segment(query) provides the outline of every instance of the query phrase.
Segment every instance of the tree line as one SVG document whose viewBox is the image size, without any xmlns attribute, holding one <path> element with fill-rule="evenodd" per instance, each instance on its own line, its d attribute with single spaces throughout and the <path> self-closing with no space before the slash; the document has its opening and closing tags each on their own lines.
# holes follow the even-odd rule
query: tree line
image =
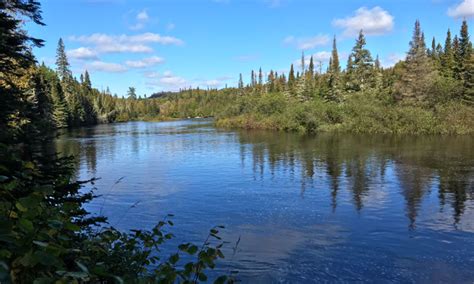
<svg viewBox="0 0 474 284">
<path fill-rule="evenodd" d="M 448 29 L 443 45 L 433 37 L 430 48 L 426 44 L 420 22 L 416 21 L 406 58 L 387 68 L 383 67 L 378 56 L 373 56 L 367 45 L 364 33 L 361 29 L 343 70 L 335 37 L 333 41 L 331 54 L 327 68 L 323 71 L 322 62 L 316 62 L 312 56 L 308 58 L 302 55 L 300 65 L 291 64 L 288 73 L 281 73 L 271 70 L 265 74 L 261 68 L 257 71 L 251 70 L 249 83 L 245 84 L 241 73 L 236 87 L 217 90 L 204 91 L 196 89 L 183 90 L 177 94 L 161 97 L 161 116 L 181 117 L 194 116 L 214 116 L 218 126 L 226 127 L 259 128 L 307 132 L 329 131 L 395 134 L 467 134 L 474 133 L 474 54 L 466 20 L 463 20 L 459 34 L 453 36 Z"/>
<path fill-rule="evenodd" d="M 177 282 L 192 283 L 207 281 L 206 271 L 215 267 L 216 260 L 224 257 L 221 250 L 223 243 L 218 235 L 222 227 L 212 228 L 203 244 L 182 243 L 170 254 L 165 254 L 160 250 L 166 241 L 174 237 L 170 228 L 173 224 L 171 215 L 167 215 L 150 230 L 137 230 L 123 232 L 107 225 L 105 217 L 91 214 L 82 206 L 97 197 L 94 192 L 82 189 L 83 185 L 95 181 L 76 181 L 72 157 L 60 157 L 51 150 L 54 129 L 69 126 L 85 125 L 105 121 L 114 121 L 120 117 L 131 118 L 157 109 L 154 100 L 118 99 L 91 87 L 89 74 L 85 72 L 80 81 L 72 78 L 62 42 L 58 46 L 58 70 L 54 71 L 43 65 L 38 66 L 31 51 L 33 46 L 42 47 L 44 42 L 29 35 L 24 29 L 24 23 L 29 20 L 38 25 L 44 25 L 41 15 L 40 3 L 33 0 L 2 0 L 0 4 L 0 283 L 173 283 Z M 233 283 L 233 275 L 224 275 L 216 278 L 216 283 Z"/>
<path fill-rule="evenodd" d="M 159 106 L 155 100 L 145 100 L 137 96 L 134 88 L 130 86 L 126 99 L 111 94 L 108 87 L 104 92 L 92 87 L 90 75 L 87 69 L 77 80 L 72 74 L 66 53 L 63 40 L 59 38 L 56 57 L 56 70 L 51 69 L 43 63 L 39 65 L 32 65 L 27 68 L 19 67 L 15 69 L 16 74 L 20 74 L 18 84 L 28 96 L 28 100 L 34 103 L 40 115 L 38 118 L 43 126 L 51 129 L 92 125 L 99 123 L 106 123 L 132 120 L 148 116 L 153 117 L 159 113 Z"/>
</svg>

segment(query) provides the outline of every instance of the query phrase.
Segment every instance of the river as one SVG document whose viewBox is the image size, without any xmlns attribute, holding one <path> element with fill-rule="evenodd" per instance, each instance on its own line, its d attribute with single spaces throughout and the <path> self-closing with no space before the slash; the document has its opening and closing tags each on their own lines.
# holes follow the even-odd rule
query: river
<svg viewBox="0 0 474 284">
<path fill-rule="evenodd" d="M 90 212 L 107 216 L 111 225 L 121 229 L 141 228 L 148 229 L 169 213 L 173 214 L 175 240 L 170 245 L 184 241 L 203 242 L 212 225 L 225 225 L 221 235 L 229 243 L 225 247 L 226 259 L 218 262 L 217 274 L 231 269 L 239 271 L 238 276 L 244 283 L 294 282 L 371 282 L 474 283 L 474 138 L 467 136 L 450 137 L 434 136 L 397 136 L 323 134 L 314 136 L 262 131 L 223 130 L 214 128 L 211 119 L 164 122 L 134 122 L 104 125 L 72 130 L 56 139 L 56 149 L 64 154 L 76 155 L 78 179 L 98 177 L 96 193 L 102 195 L 86 207 Z M 234 255 L 232 247 L 240 236 L 240 242 Z M 163 249 L 164 255 L 172 250 Z"/>
</svg>

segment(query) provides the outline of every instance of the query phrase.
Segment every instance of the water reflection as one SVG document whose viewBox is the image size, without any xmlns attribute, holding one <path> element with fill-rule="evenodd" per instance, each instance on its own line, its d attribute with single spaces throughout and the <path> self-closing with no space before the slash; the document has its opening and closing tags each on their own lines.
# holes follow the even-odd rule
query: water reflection
<svg viewBox="0 0 474 284">
<path fill-rule="evenodd" d="M 239 141 L 242 145 L 241 155 L 243 161 L 250 148 L 252 154 L 254 171 L 262 177 L 266 163 L 272 170 L 272 176 L 276 168 L 283 167 L 294 173 L 298 168 L 301 175 L 301 191 L 303 195 L 308 185 L 314 185 L 314 179 L 328 179 L 328 188 L 331 192 L 331 206 L 334 212 L 337 208 L 338 192 L 342 190 L 352 191 L 352 198 L 355 209 L 359 212 L 364 206 L 364 199 L 369 201 L 384 189 L 387 172 L 394 173 L 399 190 L 406 203 L 406 215 L 409 220 L 409 226 L 413 229 L 425 193 L 434 190 L 439 192 L 440 211 L 447 205 L 452 207 L 454 223 L 458 223 L 468 200 L 472 201 L 474 190 L 474 140 L 469 136 L 451 137 L 410 137 L 370 136 L 323 134 L 313 137 L 258 131 L 239 132 Z M 345 181 L 345 186 L 341 186 L 341 180 Z"/>
<path fill-rule="evenodd" d="M 242 238 L 240 250 L 235 259 L 227 259 L 225 264 L 240 271 L 243 282 L 305 282 L 316 279 L 323 281 L 425 282 L 445 280 L 452 282 L 472 282 L 474 258 L 474 140 L 470 137 L 410 137 L 326 134 L 311 137 L 294 134 L 259 131 L 231 131 L 215 129 L 211 121 L 196 120 L 158 123 L 134 122 L 99 126 L 69 131 L 55 142 L 56 149 L 66 155 L 76 155 L 77 179 L 102 178 L 96 184 L 100 194 L 107 196 L 107 200 L 99 200 L 88 207 L 91 212 L 103 212 L 113 225 L 123 229 L 151 227 L 167 213 L 174 213 L 179 235 L 186 241 L 202 242 L 209 227 L 218 224 L 226 225 L 225 239 L 231 241 Z M 120 177 L 126 177 L 117 185 L 113 185 Z M 138 201 L 138 206 L 131 208 Z"/>
</svg>

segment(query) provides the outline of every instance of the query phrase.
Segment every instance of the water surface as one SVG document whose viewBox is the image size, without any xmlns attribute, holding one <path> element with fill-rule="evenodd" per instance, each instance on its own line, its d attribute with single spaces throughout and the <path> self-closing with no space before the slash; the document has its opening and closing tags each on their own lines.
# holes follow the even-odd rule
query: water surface
<svg viewBox="0 0 474 284">
<path fill-rule="evenodd" d="M 231 131 L 215 129 L 210 120 L 188 120 L 171 122 L 138 122 L 104 125 L 70 131 L 55 142 L 61 153 L 77 155 L 78 179 L 101 178 L 96 184 L 98 194 L 103 196 L 87 206 L 90 211 L 107 215 L 111 224 L 121 229 L 150 228 L 168 213 L 174 214 L 176 243 L 184 240 L 202 243 L 212 225 L 226 225 L 222 237 L 232 243 L 241 238 L 236 255 L 232 256 L 231 244 L 226 247 L 226 261 L 219 261 L 220 273 L 236 268 L 243 283 L 292 282 L 371 282 L 474 283 L 474 139 L 470 137 L 395 137 L 367 135 L 320 135 L 312 137 L 290 134 L 260 131 Z M 165 249 L 164 254 L 172 251 Z"/>
</svg>

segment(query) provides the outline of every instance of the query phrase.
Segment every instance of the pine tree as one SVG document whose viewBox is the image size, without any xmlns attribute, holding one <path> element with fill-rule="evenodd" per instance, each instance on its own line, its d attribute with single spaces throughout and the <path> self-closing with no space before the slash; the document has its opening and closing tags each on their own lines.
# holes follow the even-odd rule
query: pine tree
<svg viewBox="0 0 474 284">
<path fill-rule="evenodd" d="M 136 100 L 137 99 L 136 90 L 134 87 L 129 87 L 128 91 L 127 92 L 127 98 L 132 100 Z"/>
<path fill-rule="evenodd" d="M 83 86 L 90 92 L 92 91 L 92 86 L 89 74 L 87 70 L 86 70 L 84 74 Z"/>
<path fill-rule="evenodd" d="M 373 78 L 373 60 L 371 56 L 370 51 L 365 48 L 366 42 L 365 37 L 362 30 L 361 30 L 355 45 L 352 50 L 352 53 L 350 57 L 350 65 L 348 65 L 348 83 L 347 81 L 349 91 L 359 91 L 367 89 L 373 86 L 374 83 Z"/>
<path fill-rule="evenodd" d="M 453 63 L 453 68 L 454 78 L 458 80 L 462 80 L 462 58 L 460 48 L 460 44 L 459 39 L 457 35 L 455 35 L 452 46 L 454 62 Z"/>
<path fill-rule="evenodd" d="M 68 112 L 67 107 L 62 89 L 59 80 L 55 80 L 50 84 L 52 84 L 51 89 L 51 94 L 53 105 L 53 117 L 54 123 L 56 128 L 63 128 L 67 127 L 68 117 Z"/>
<path fill-rule="evenodd" d="M 459 74 L 459 78 L 463 81 L 463 88 L 464 86 L 463 95 L 463 100 L 470 103 L 474 103 L 473 97 L 474 89 L 473 72 L 474 67 L 473 60 L 474 53 L 473 55 L 472 44 L 469 38 L 468 28 L 467 21 L 463 19 L 463 21 L 460 33 L 458 52 L 459 53 L 458 57 L 460 61 L 455 63 L 458 65 Z"/>
<path fill-rule="evenodd" d="M 261 88 L 261 87 L 263 84 L 263 75 L 262 70 L 263 69 L 259 68 L 258 80 L 258 84 L 260 88 Z"/>
<path fill-rule="evenodd" d="M 332 51 L 329 63 L 328 70 L 329 77 L 328 84 L 329 88 L 326 95 L 326 99 L 333 101 L 339 101 L 341 93 L 340 71 L 341 71 L 338 54 L 336 42 L 336 37 L 334 37 L 333 42 Z"/>
<path fill-rule="evenodd" d="M 462 23 L 459 40 L 459 45 L 457 49 L 458 56 L 455 57 L 459 60 L 456 63 L 459 74 L 459 78 L 464 81 L 466 76 L 465 72 L 468 72 L 469 61 L 471 60 L 472 50 L 472 46 L 469 37 L 467 21 L 465 19 Z"/>
<path fill-rule="evenodd" d="M 311 55 L 309 64 L 308 69 L 308 73 L 310 78 L 314 78 L 314 66 L 313 55 L 312 57 Z"/>
<path fill-rule="evenodd" d="M 243 90 L 244 86 L 243 80 L 242 73 L 240 73 L 239 76 L 238 88 L 241 90 Z"/>
<path fill-rule="evenodd" d="M 67 81 L 71 79 L 72 79 L 72 74 L 69 68 L 71 68 L 70 67 L 65 50 L 65 46 L 61 37 L 58 42 L 58 45 L 56 55 L 56 62 L 57 70 L 58 74 L 62 81 Z"/>
<path fill-rule="evenodd" d="M 423 102 L 428 94 L 429 89 L 432 85 L 436 75 L 433 65 L 427 54 L 426 46 L 424 40 L 419 21 L 416 20 L 412 39 L 410 43 L 410 48 L 407 54 L 405 66 L 405 69 L 395 87 L 397 91 L 397 98 L 405 102 L 414 103 Z"/>
<path fill-rule="evenodd" d="M 443 54 L 440 56 L 441 62 L 441 72 L 444 76 L 449 77 L 453 77 L 454 75 L 454 64 L 455 66 L 454 58 L 454 54 L 452 46 L 451 33 L 449 29 L 448 29 L 445 42 Z"/>
<path fill-rule="evenodd" d="M 333 39 L 333 43 L 331 57 L 331 72 L 336 73 L 334 74 L 339 74 L 341 70 L 338 53 L 337 49 L 336 38 L 335 36 Z"/>
<path fill-rule="evenodd" d="M 288 87 L 291 93 L 294 90 L 296 78 L 295 79 L 294 67 L 292 63 L 291 65 L 288 77 Z"/>
<path fill-rule="evenodd" d="M 471 54 L 470 59 L 465 63 L 466 65 L 465 66 L 466 70 L 464 76 L 464 84 L 463 101 L 467 104 L 471 104 L 469 105 L 474 106 L 474 54 Z"/>
</svg>

